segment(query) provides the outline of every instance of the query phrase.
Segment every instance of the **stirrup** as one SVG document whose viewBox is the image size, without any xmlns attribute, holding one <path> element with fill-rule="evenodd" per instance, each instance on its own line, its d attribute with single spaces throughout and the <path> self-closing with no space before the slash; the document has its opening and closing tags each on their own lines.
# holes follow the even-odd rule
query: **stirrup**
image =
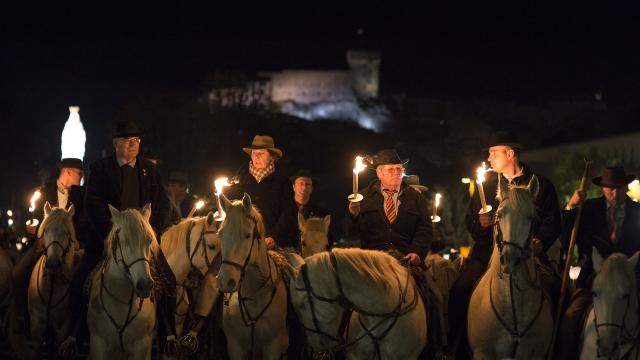
<svg viewBox="0 0 640 360">
<path fill-rule="evenodd" d="M 175 335 L 170 335 L 166 337 L 166 343 L 164 349 L 164 353 L 169 356 L 175 356 L 177 353 L 177 344 Z"/>
<path fill-rule="evenodd" d="M 189 333 L 183 336 L 178 340 L 178 344 L 185 354 L 189 356 L 195 354 L 198 349 L 199 345 L 197 337 L 198 333 L 189 330 Z"/>
<path fill-rule="evenodd" d="M 64 359 L 71 359 L 75 358 L 77 351 L 77 349 L 76 338 L 72 336 L 69 336 L 66 340 L 62 342 L 60 346 L 59 345 L 58 354 Z"/>
</svg>

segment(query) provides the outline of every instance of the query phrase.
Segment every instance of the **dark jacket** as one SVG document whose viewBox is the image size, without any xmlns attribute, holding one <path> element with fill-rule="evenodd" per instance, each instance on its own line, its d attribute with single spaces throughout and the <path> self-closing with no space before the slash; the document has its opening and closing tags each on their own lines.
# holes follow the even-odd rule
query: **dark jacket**
<svg viewBox="0 0 640 360">
<path fill-rule="evenodd" d="M 250 195 L 253 203 L 258 209 L 263 217 L 266 230 L 265 237 L 275 237 L 280 217 L 286 203 L 293 198 L 291 183 L 288 178 L 288 174 L 276 164 L 276 168 L 274 172 L 266 177 L 265 176 L 259 184 L 249 172 L 249 164 L 247 163 L 237 172 L 236 177 L 239 182 L 225 190 L 226 197 L 233 200 L 240 200 L 245 192 Z"/>
<path fill-rule="evenodd" d="M 544 251 L 548 250 L 561 233 L 561 218 L 557 195 L 555 188 L 551 182 L 542 176 L 535 174 L 539 182 L 539 191 L 535 201 L 537 216 L 532 225 L 533 237 L 540 239 L 543 243 Z M 493 246 L 492 227 L 482 228 L 479 223 L 479 217 L 478 212 L 481 208 L 481 203 L 477 189 L 470 202 L 466 218 L 466 225 L 475 242 L 472 249 L 471 258 L 479 261 L 486 265 L 490 258 Z M 483 184 L 487 204 L 491 204 L 494 214 L 499 204 L 496 198 L 498 183 L 498 174 L 494 172 L 487 172 L 486 180 Z M 513 179 L 512 184 L 526 186 L 534 174 L 525 164 L 521 164 L 522 168 L 522 175 Z M 504 176 L 499 177 L 508 186 L 508 181 Z"/>
<path fill-rule="evenodd" d="M 103 241 L 111 228 L 111 216 L 107 205 L 110 204 L 116 208 L 121 209 L 122 173 L 114 155 L 91 163 L 89 176 L 87 180 L 85 202 L 85 208 L 89 219 L 95 231 L 95 241 L 89 241 L 88 246 L 93 245 L 92 250 L 98 250 L 102 253 Z M 151 203 L 151 217 L 150 222 L 159 237 L 163 230 L 170 225 L 170 203 L 155 164 L 141 157 L 137 157 L 135 168 L 137 172 L 140 186 L 140 197 L 139 206 L 143 207 L 146 203 Z"/>
<path fill-rule="evenodd" d="M 72 203 L 74 206 L 74 211 L 73 222 L 77 240 L 81 243 L 86 243 L 88 237 L 92 236 L 91 226 L 90 225 L 84 209 L 84 204 L 85 188 L 82 186 L 72 185 L 69 191 L 69 197 L 67 203 L 67 210 Z M 38 203 L 39 206 L 36 209 L 35 217 L 41 221 L 44 219 L 44 204 L 48 201 L 52 207 L 56 207 L 58 204 L 57 182 L 53 182 L 47 184 L 42 190 L 42 197 Z"/>
<path fill-rule="evenodd" d="M 361 192 L 364 197 L 361 203 L 359 215 L 355 217 L 349 216 L 349 235 L 359 235 L 363 249 L 387 250 L 395 248 L 404 254 L 417 253 L 423 261 L 429 249 L 433 236 L 431 224 L 429 218 L 430 214 L 425 201 L 420 193 L 403 182 L 398 197 L 399 203 L 397 217 L 393 224 L 389 223 L 384 210 L 384 197 L 381 191 L 380 181 L 376 180 Z"/>
<path fill-rule="evenodd" d="M 582 204 L 583 208 L 576 241 L 580 255 L 587 258 L 580 274 L 580 284 L 586 284 L 582 281 L 590 276 L 593 270 L 591 262 L 592 248 L 596 248 L 601 256 L 605 258 L 615 252 L 619 252 L 631 256 L 640 250 L 640 205 L 626 196 L 624 219 L 616 243 L 612 243 L 609 237 L 608 215 L 606 200 L 604 196 L 587 200 Z M 563 233 L 562 240 L 564 250 L 568 247 L 577 209 L 562 210 L 563 218 Z"/>
<path fill-rule="evenodd" d="M 300 231 L 298 225 L 298 206 L 293 198 L 284 204 L 284 208 L 279 220 L 275 239 L 278 246 L 283 247 L 292 247 L 296 249 L 300 249 Z M 302 214 L 305 219 L 312 217 L 323 217 L 330 215 L 329 211 L 319 206 L 311 200 L 305 205 L 301 209 Z M 331 246 L 333 242 L 333 236 L 330 228 L 328 236 L 329 246 Z"/>
</svg>

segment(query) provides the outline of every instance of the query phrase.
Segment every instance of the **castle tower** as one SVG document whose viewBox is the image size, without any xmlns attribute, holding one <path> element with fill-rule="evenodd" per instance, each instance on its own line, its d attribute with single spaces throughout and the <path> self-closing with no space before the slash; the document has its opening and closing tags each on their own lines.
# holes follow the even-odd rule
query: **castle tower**
<svg viewBox="0 0 640 360">
<path fill-rule="evenodd" d="M 350 70 L 353 88 L 357 96 L 363 98 L 377 98 L 379 90 L 379 73 L 381 60 L 381 56 L 380 52 L 361 49 L 349 49 L 346 55 Z"/>
</svg>

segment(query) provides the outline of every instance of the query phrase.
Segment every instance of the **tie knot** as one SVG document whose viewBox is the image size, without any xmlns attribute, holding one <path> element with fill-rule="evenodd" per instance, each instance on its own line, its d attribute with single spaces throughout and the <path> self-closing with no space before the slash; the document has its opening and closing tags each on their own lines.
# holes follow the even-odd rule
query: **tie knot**
<svg viewBox="0 0 640 360">
<path fill-rule="evenodd" d="M 384 192 L 389 196 L 390 196 L 394 195 L 397 191 L 398 190 L 387 189 L 383 189 Z"/>
</svg>

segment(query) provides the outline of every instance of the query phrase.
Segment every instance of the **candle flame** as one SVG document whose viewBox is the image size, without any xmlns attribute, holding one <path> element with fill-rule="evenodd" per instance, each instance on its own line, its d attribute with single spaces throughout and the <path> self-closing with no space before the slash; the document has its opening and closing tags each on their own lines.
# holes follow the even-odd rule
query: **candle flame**
<svg viewBox="0 0 640 360">
<path fill-rule="evenodd" d="M 436 193 L 435 198 L 435 205 L 436 209 L 440 204 L 440 201 L 442 197 L 443 196 L 439 193 Z"/>
<path fill-rule="evenodd" d="M 484 182 L 485 180 L 485 173 L 489 170 L 487 170 L 485 162 L 482 162 L 482 167 L 479 167 L 476 171 L 477 175 L 477 179 L 476 182 L 480 184 Z"/>
<path fill-rule="evenodd" d="M 30 206 L 29 210 L 30 212 L 34 212 L 36 207 L 35 204 L 37 200 L 41 197 L 41 192 L 38 190 L 36 190 L 32 196 L 30 202 Z"/>
<path fill-rule="evenodd" d="M 355 161 L 355 166 L 353 170 L 353 172 L 357 174 L 364 170 L 367 166 L 363 161 L 364 158 L 361 156 L 356 156 Z"/>
<path fill-rule="evenodd" d="M 229 182 L 229 181 L 228 177 L 223 177 L 219 178 L 214 181 L 215 191 L 215 195 L 219 196 L 222 195 L 224 187 L 233 185 Z"/>
<path fill-rule="evenodd" d="M 195 206 L 196 210 L 198 210 L 202 208 L 204 206 L 205 202 L 203 200 L 199 200 L 199 202 L 198 200 Z"/>
</svg>

